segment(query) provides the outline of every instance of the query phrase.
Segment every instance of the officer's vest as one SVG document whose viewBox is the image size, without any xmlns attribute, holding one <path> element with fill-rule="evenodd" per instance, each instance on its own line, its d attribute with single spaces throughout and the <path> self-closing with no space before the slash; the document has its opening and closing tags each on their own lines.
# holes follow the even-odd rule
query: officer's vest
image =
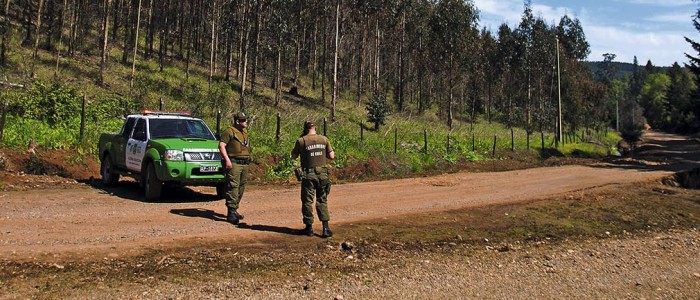
<svg viewBox="0 0 700 300">
<path fill-rule="evenodd" d="M 221 138 L 221 142 L 226 143 L 226 149 L 227 153 L 230 157 L 241 158 L 246 158 L 250 157 L 249 144 L 248 134 L 246 129 L 244 127 L 241 132 L 238 128 L 230 127 L 222 133 Z"/>
<path fill-rule="evenodd" d="M 328 153 L 333 150 L 327 138 L 321 135 L 309 135 L 301 137 L 298 141 L 303 149 L 300 154 L 301 160 L 301 166 L 304 168 L 312 168 L 325 166 L 327 162 Z"/>
</svg>

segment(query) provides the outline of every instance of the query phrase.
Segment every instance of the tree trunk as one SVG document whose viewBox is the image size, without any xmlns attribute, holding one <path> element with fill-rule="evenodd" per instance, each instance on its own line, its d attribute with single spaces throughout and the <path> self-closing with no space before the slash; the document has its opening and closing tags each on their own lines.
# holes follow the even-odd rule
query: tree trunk
<svg viewBox="0 0 700 300">
<path fill-rule="evenodd" d="M 59 35 L 58 40 L 58 45 L 56 51 L 56 66 L 54 76 L 57 77 L 58 75 L 60 64 L 60 57 L 61 49 L 63 46 L 63 30 L 65 23 L 65 13 L 67 6 L 67 0 L 63 0 L 63 5 L 61 10 L 60 23 L 58 34 Z M 107 13 L 109 12 L 104 12 Z"/>
<path fill-rule="evenodd" d="M 375 74 L 374 91 L 378 91 L 379 89 L 380 67 L 380 38 L 379 21 L 377 18 L 376 22 L 376 26 L 375 47 Z"/>
<path fill-rule="evenodd" d="M 135 78 L 136 66 L 136 61 L 138 46 L 138 40 L 140 25 L 140 17 L 142 0 L 138 0 L 138 7 L 136 11 L 136 27 L 134 37 L 134 50 L 133 57 L 131 74 L 130 79 L 130 92 L 133 87 L 133 83 Z"/>
<path fill-rule="evenodd" d="M 154 50 L 155 23 L 153 20 L 153 0 L 149 0 L 148 9 L 148 27 L 147 42 L 146 40 L 147 46 L 145 49 L 145 59 L 149 59 L 152 57 Z"/>
<path fill-rule="evenodd" d="M 169 9 L 169 1 L 163 1 L 162 11 L 164 15 L 163 25 L 163 29 L 161 30 L 161 34 L 159 46 L 159 69 L 162 73 L 164 69 L 164 61 L 167 54 L 167 50 L 168 38 L 169 37 L 168 32 L 170 24 L 169 23 L 170 20 L 169 15 L 167 12 Z M 181 31 L 180 36 L 185 35 Z"/>
<path fill-rule="evenodd" d="M 133 17 L 131 6 L 131 1 L 127 0 L 127 14 L 126 19 L 124 23 L 124 42 L 121 63 L 125 65 L 128 63 L 128 59 L 130 48 L 131 41 L 131 37 L 133 37 L 133 26 L 131 25 L 132 21 L 132 15 Z"/>
<path fill-rule="evenodd" d="M 215 0 L 212 4 L 212 8 L 211 29 L 210 54 L 209 69 L 209 74 L 208 81 L 210 87 L 214 73 L 214 57 L 215 47 L 216 23 L 215 19 L 216 13 L 216 2 Z"/>
<path fill-rule="evenodd" d="M 317 79 L 318 61 L 318 56 L 317 52 L 318 52 L 317 40 L 318 30 L 317 24 L 318 23 L 314 22 L 313 44 L 312 73 L 312 90 L 316 90 L 317 85 L 316 84 Z"/>
<path fill-rule="evenodd" d="M 260 30 L 262 19 L 263 11 L 262 13 L 263 5 L 262 7 L 263 1 L 261 0 L 256 0 L 256 18 L 254 35 L 253 44 L 253 49 L 251 82 L 251 92 L 254 96 L 255 90 L 257 77 L 258 59 L 260 40 Z"/>
<path fill-rule="evenodd" d="M 98 84 L 102 87 L 104 87 L 104 73 L 106 68 L 107 60 L 107 46 L 108 42 L 109 22 L 109 12 L 111 0 L 104 0 L 103 5 L 102 34 L 103 34 L 102 38 L 101 49 L 101 56 L 100 71 L 98 79 Z"/>
<path fill-rule="evenodd" d="M 305 34 L 305 30 L 299 30 L 302 26 L 302 18 L 301 18 L 303 6 L 302 4 L 302 0 L 297 0 L 297 29 L 298 31 L 295 40 L 296 52 L 295 59 L 294 82 L 294 86 L 298 86 L 299 82 L 300 72 L 300 66 L 302 47 L 302 41 Z"/>
<path fill-rule="evenodd" d="M 6 0 L 5 3 L 3 14 L 5 21 L 4 25 L 4 29 L 2 37 L 2 42 L 0 48 L 0 65 L 7 68 L 7 47 L 8 37 L 10 29 L 9 8 L 11 0 Z"/>
<path fill-rule="evenodd" d="M 338 83 L 337 77 L 338 69 L 338 62 L 339 40 L 339 24 L 340 4 L 340 0 L 336 0 L 336 9 L 335 32 L 335 39 L 334 62 L 333 81 L 332 90 L 331 113 L 331 122 L 336 122 L 335 113 L 337 97 Z"/>
<path fill-rule="evenodd" d="M 33 48 L 32 65 L 31 77 L 35 79 L 36 73 L 35 75 L 36 61 L 38 54 L 38 48 L 40 37 L 41 20 L 42 16 L 43 0 L 39 0 L 39 4 L 38 4 L 36 24 L 35 33 L 35 39 Z"/>
<path fill-rule="evenodd" d="M 275 107 L 279 107 L 281 100 L 281 93 L 282 79 L 281 81 L 282 73 L 282 66 L 281 68 L 282 62 L 281 58 L 282 56 L 282 37 L 278 34 L 277 57 L 275 75 L 275 81 L 274 79 L 275 85 Z"/>
<path fill-rule="evenodd" d="M 364 45 L 365 41 L 365 28 L 363 25 L 363 29 L 359 31 L 358 46 L 358 50 L 357 52 L 358 56 L 357 79 L 357 96 L 358 106 L 361 106 L 362 103 L 363 85 L 364 59 L 365 51 Z M 366 20 L 366 14 L 364 17 Z"/>
</svg>

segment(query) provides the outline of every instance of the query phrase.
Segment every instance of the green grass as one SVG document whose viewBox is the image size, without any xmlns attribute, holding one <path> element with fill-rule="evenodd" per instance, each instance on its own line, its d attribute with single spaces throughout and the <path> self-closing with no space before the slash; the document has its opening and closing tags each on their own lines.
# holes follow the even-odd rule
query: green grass
<svg viewBox="0 0 700 300">
<path fill-rule="evenodd" d="M 341 90 L 336 107 L 336 121 L 331 121 L 330 99 L 331 95 L 330 85 L 326 84 L 326 100 L 321 100 L 320 82 L 313 90 L 310 78 L 301 78 L 299 93 L 302 97 L 293 97 L 285 94 L 279 106 L 274 107 L 274 92 L 264 76 L 259 75 L 260 82 L 256 87 L 256 95 L 248 95 L 246 112 L 251 116 L 250 129 L 254 154 L 258 160 L 265 163 L 265 176 L 270 180 L 285 179 L 293 166 L 286 158 L 299 134 L 304 120 L 318 121 L 320 132 L 328 135 L 338 155 L 333 165 L 339 169 L 355 170 L 371 161 L 378 176 L 400 176 L 404 173 L 419 173 L 465 162 L 503 159 L 512 156 L 511 148 L 517 152 L 526 151 L 536 157 L 542 145 L 539 132 L 531 134 L 528 147 L 526 131 L 520 128 L 513 128 L 514 140 L 511 144 L 511 131 L 502 124 L 478 119 L 473 124 L 460 117 L 457 111 L 453 129 L 449 129 L 444 118 L 438 117 L 436 104 L 419 115 L 409 99 L 405 112 L 394 112 L 377 131 L 369 130 L 374 125 L 366 122 L 365 95 L 362 104 L 358 105 L 355 92 Z M 34 138 L 40 147 L 51 149 L 81 148 L 79 152 L 89 156 L 95 154 L 99 133 L 117 131 L 121 124 L 121 115 L 143 109 L 157 109 L 162 101 L 164 110 L 186 110 L 203 119 L 216 131 L 217 113 L 221 113 L 220 125 L 222 129 L 231 124 L 231 116 L 239 107 L 239 82 L 224 82 L 221 65 L 213 82 L 208 81 L 209 67 L 196 65 L 199 59 L 193 58 L 189 78 L 185 72 L 185 63 L 175 60 L 168 60 L 162 72 L 156 59 L 146 60 L 139 56 L 136 65 L 136 76 L 133 89 L 129 88 L 132 58 L 125 64 L 121 64 L 121 49 L 110 49 L 104 88 L 96 85 L 100 62 L 96 56 L 62 57 L 59 74 L 55 73 L 55 55 L 40 51 L 40 60 L 35 66 L 36 81 L 56 83 L 73 90 L 76 95 L 85 95 L 89 113 L 84 138 L 79 140 L 79 111 L 62 125 L 50 126 L 39 120 L 27 120 L 16 111 L 10 113 L 1 143 L 3 147 L 14 148 L 25 147 L 30 138 Z M 566 143 L 556 150 L 565 155 L 595 157 L 604 156 L 620 137 L 608 133 L 603 139 L 596 135 L 584 143 Z M 10 67 L 2 70 L 1 74 L 15 79 L 27 77 L 31 65 L 27 63 L 30 51 L 15 45 L 10 53 Z M 22 95 L 28 90 L 4 90 L 1 96 L 12 105 L 22 106 Z M 553 147 L 553 135 L 548 132 L 545 136 L 544 147 Z M 278 113 L 281 117 L 279 141 L 275 135 Z M 28 80 L 30 92 L 32 80 Z"/>
</svg>

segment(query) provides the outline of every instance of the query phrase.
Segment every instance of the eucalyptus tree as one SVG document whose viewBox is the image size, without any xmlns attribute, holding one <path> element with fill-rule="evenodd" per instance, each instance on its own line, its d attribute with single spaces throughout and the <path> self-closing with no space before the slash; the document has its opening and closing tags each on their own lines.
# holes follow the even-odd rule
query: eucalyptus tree
<svg viewBox="0 0 700 300">
<path fill-rule="evenodd" d="M 433 59 L 433 74 L 446 80 L 445 87 L 447 102 L 443 106 L 447 115 L 447 125 L 452 129 L 453 121 L 453 110 L 455 90 L 459 80 L 464 80 L 465 74 L 461 72 L 466 64 L 470 63 L 468 50 L 470 45 L 478 34 L 477 26 L 478 14 L 476 9 L 471 1 L 449 0 L 442 0 L 437 3 L 435 10 L 429 22 L 431 31 L 431 51 Z"/>
<path fill-rule="evenodd" d="M 518 64 L 517 45 L 517 39 L 515 33 L 505 22 L 499 26 L 498 33 L 498 54 L 497 61 L 495 68 L 501 72 L 502 76 L 499 87 L 498 94 L 501 100 L 496 103 L 500 121 L 506 124 L 509 128 L 514 126 L 514 117 L 516 106 L 514 99 L 517 95 L 517 83 L 519 79 L 516 74 Z"/>
<path fill-rule="evenodd" d="M 555 89 L 556 77 L 555 69 L 556 67 L 556 48 L 554 47 L 556 43 L 556 34 L 554 28 L 547 25 L 545 21 L 539 16 L 535 21 L 533 27 L 533 31 L 532 48 L 530 58 L 530 62 L 533 101 L 531 101 L 534 120 L 537 124 L 540 134 L 541 144 L 541 148 L 545 148 L 544 141 L 544 134 L 547 129 L 553 130 L 554 120 L 556 109 L 554 94 Z"/>
<path fill-rule="evenodd" d="M 561 56 L 561 82 L 563 110 L 563 119 L 568 121 L 569 130 L 571 136 L 579 127 L 588 121 L 583 118 L 586 114 L 586 109 L 592 110 L 593 106 L 587 105 L 586 101 L 593 98 L 587 96 L 586 91 L 592 91 L 584 85 L 592 78 L 592 74 L 588 74 L 589 68 L 584 65 L 582 61 L 585 60 L 590 53 L 590 46 L 586 39 L 585 34 L 578 18 L 572 19 L 567 15 L 563 15 L 556 29 L 560 44 L 563 51 L 560 52 Z"/>
<path fill-rule="evenodd" d="M 485 84 L 485 94 L 486 102 L 485 106 L 486 118 L 489 123 L 492 122 L 495 94 L 494 88 L 499 86 L 501 79 L 502 81 L 501 71 L 504 66 L 499 60 L 498 42 L 487 28 L 482 29 L 480 38 L 482 47 L 484 63 L 483 69 L 485 78 L 484 82 Z"/>
<path fill-rule="evenodd" d="M 102 35 L 100 51 L 100 69 L 98 79 L 98 84 L 102 87 L 104 84 L 104 73 L 107 66 L 108 43 L 109 23 L 109 17 L 111 2 L 111 0 L 103 0 L 102 19 Z M 58 60 L 57 63 L 58 66 Z"/>
<path fill-rule="evenodd" d="M 530 135 L 532 131 L 532 83 L 533 53 L 535 19 L 532 13 L 531 0 L 524 1 L 524 9 L 519 26 L 515 31 L 518 49 L 516 53 L 516 66 L 519 76 L 516 100 L 519 104 L 518 106 L 522 111 L 523 115 L 515 115 L 525 128 L 527 136 L 527 146 L 529 146 Z M 511 149 L 514 149 L 514 134 L 512 126 L 511 129 Z"/>
<path fill-rule="evenodd" d="M 293 7 L 300 5 L 296 0 L 279 0 L 271 3 L 269 20 L 267 23 L 265 34 L 271 38 L 268 47 L 274 48 L 275 55 L 274 62 L 274 76 L 271 85 L 275 90 L 275 106 L 279 106 L 281 98 L 282 79 L 284 74 L 284 69 L 282 59 L 286 52 L 292 45 L 296 48 L 295 59 L 294 85 L 297 85 L 298 70 L 300 67 L 300 61 L 301 37 L 297 36 L 291 30 L 293 26 L 286 21 L 286 17 Z M 297 22 L 296 26 L 300 26 L 300 22 Z M 293 40 L 292 35 L 296 36 Z"/>
</svg>

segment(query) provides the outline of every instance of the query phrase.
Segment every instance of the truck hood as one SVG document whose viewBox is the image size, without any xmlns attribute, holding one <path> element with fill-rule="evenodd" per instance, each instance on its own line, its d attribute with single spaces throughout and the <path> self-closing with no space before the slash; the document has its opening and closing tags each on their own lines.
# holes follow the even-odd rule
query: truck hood
<svg viewBox="0 0 700 300">
<path fill-rule="evenodd" d="M 183 150 L 184 151 L 195 149 L 198 150 L 206 150 L 219 151 L 218 146 L 219 142 L 215 140 L 209 140 L 198 138 L 173 138 L 169 139 L 165 139 L 151 140 L 150 142 L 154 144 L 158 144 L 165 149 Z"/>
</svg>

